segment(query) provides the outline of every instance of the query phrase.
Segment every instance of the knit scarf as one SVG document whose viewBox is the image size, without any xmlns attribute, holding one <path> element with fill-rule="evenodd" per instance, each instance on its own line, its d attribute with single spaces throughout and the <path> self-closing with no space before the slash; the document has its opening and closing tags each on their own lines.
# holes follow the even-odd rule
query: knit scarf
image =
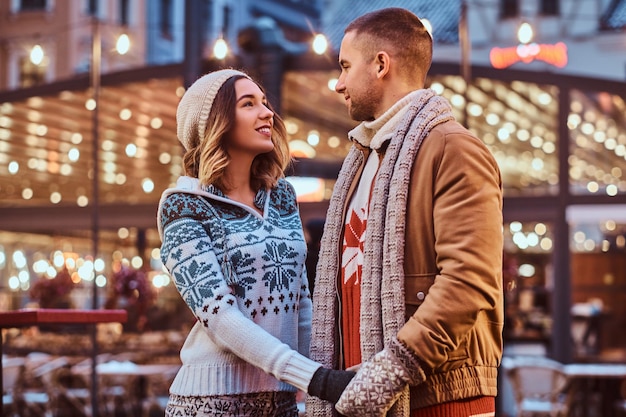
<svg viewBox="0 0 626 417">
<path fill-rule="evenodd" d="M 365 239 L 363 272 L 361 285 L 360 324 L 361 353 L 364 361 L 383 349 L 405 323 L 404 270 L 405 217 L 410 174 L 419 148 L 432 129 L 439 124 L 454 119 L 451 108 L 447 101 L 428 88 L 420 91 L 409 104 L 406 113 L 392 135 L 379 169 L 372 192 Z M 329 204 L 318 263 L 314 298 L 314 314 L 312 322 L 311 358 L 327 367 L 336 367 L 338 363 L 338 350 L 336 333 L 338 305 L 337 280 L 341 257 L 339 253 L 344 223 L 343 210 L 350 186 L 364 160 L 363 152 L 353 146 L 344 161 Z M 306 403 L 307 416 L 324 417 L 336 414 L 331 404 L 309 396 Z M 391 417 L 410 415 L 408 387 L 387 415 Z"/>
</svg>

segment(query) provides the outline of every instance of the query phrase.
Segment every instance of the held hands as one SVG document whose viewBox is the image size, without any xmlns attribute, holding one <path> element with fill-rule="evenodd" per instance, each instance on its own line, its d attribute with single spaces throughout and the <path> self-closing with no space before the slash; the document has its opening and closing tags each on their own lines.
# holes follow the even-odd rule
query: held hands
<svg viewBox="0 0 626 417">
<path fill-rule="evenodd" d="M 314 374 L 308 386 L 308 394 L 330 402 L 335 404 L 348 384 L 356 374 L 356 372 L 350 371 L 336 370 L 320 367 Z"/>
<path fill-rule="evenodd" d="M 370 360 L 362 364 L 356 375 L 344 390 L 335 407 L 338 412 L 346 416 L 382 417 L 390 409 L 401 394 L 407 384 L 415 385 L 425 381 L 425 375 L 413 353 L 409 349 L 394 338 L 389 345 Z"/>
</svg>

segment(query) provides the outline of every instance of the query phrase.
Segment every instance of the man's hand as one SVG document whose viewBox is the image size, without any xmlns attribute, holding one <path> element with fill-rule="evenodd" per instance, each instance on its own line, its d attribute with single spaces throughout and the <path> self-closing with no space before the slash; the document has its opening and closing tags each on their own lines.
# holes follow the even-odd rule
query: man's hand
<svg viewBox="0 0 626 417">
<path fill-rule="evenodd" d="M 380 417 L 385 415 L 401 394 L 407 384 L 415 385 L 425 381 L 425 375 L 413 353 L 395 338 L 390 345 L 377 354 L 370 360 L 362 364 L 356 375 L 344 390 L 335 407 L 338 412 L 345 416 L 372 417 Z"/>
</svg>

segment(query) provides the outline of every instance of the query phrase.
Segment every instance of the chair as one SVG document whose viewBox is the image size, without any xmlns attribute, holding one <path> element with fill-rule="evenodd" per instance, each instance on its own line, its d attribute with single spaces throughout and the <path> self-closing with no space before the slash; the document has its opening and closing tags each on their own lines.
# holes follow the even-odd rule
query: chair
<svg viewBox="0 0 626 417">
<path fill-rule="evenodd" d="M 568 415 L 569 405 L 569 400 L 566 393 L 568 379 L 563 370 L 563 364 L 545 357 L 503 357 L 502 366 L 512 385 L 517 409 L 517 416 L 544 416 L 555 417 Z"/>
<path fill-rule="evenodd" d="M 42 378 L 45 373 L 51 372 L 55 369 L 57 361 L 50 359 L 49 354 L 44 357 L 35 357 L 35 355 L 30 354 L 23 358 L 12 358 L 3 362 L 3 376 L 8 377 L 5 381 L 5 387 L 10 388 L 3 396 L 3 402 L 9 405 L 8 415 L 53 417 L 54 404 L 49 394 L 49 388 Z"/>
<path fill-rule="evenodd" d="M 56 358 L 33 370 L 34 377 L 40 379 L 46 390 L 49 400 L 49 409 L 53 411 L 54 415 L 65 415 L 60 411 L 74 413 L 78 412 L 82 415 L 89 417 L 91 416 L 91 397 L 89 389 L 80 385 L 75 384 L 75 379 L 71 372 L 71 363 L 68 357 L 61 356 Z"/>
<path fill-rule="evenodd" d="M 137 387 L 137 378 L 133 376 L 98 373 L 97 379 L 98 389 L 97 399 L 99 406 L 98 412 L 101 417 L 112 417 L 120 415 L 129 416 L 135 416 L 133 406 L 135 399 L 133 394 Z M 91 377 L 91 368 L 92 360 L 89 358 L 77 363 L 71 367 L 71 375 L 74 381 L 74 386 L 80 386 L 85 391 L 81 395 L 81 401 L 76 404 L 88 403 L 91 401 L 90 397 L 92 380 Z M 101 354 L 96 357 L 96 362 L 98 369 L 103 366 L 107 366 L 117 362 L 115 358 L 123 358 L 128 357 L 125 355 L 113 356 L 109 354 Z M 78 389 L 74 387 L 74 392 Z M 79 397 L 75 393 L 74 397 Z"/>
<path fill-rule="evenodd" d="M 100 415 L 114 417 L 122 414 L 125 416 L 134 416 L 133 404 L 135 400 L 134 396 L 134 392 L 137 388 L 138 383 L 137 378 L 133 376 L 117 375 L 99 375 L 99 401 L 101 409 Z"/>
<path fill-rule="evenodd" d="M 155 411 L 159 415 L 163 415 L 166 409 L 169 398 L 169 388 L 174 379 L 177 372 L 177 369 L 170 372 L 157 375 L 153 375 L 145 378 L 145 396 L 141 401 L 142 413 L 142 417 L 150 417 Z"/>
<path fill-rule="evenodd" d="M 86 416 L 92 415 L 91 402 L 92 402 L 91 395 L 92 390 L 91 369 L 93 359 L 89 357 L 74 364 L 68 372 L 67 379 L 71 380 L 71 384 L 67 385 L 65 396 L 73 397 L 72 401 L 74 408 L 80 409 Z M 99 406 L 98 413 L 102 416 L 106 417 L 115 415 L 116 399 L 125 394 L 125 390 L 116 385 L 112 385 L 109 380 L 104 380 L 99 374 L 97 383 L 98 387 L 97 401 Z M 110 360 L 112 356 L 110 353 L 101 353 L 96 356 L 95 361 L 97 367 Z"/>
<path fill-rule="evenodd" d="M 49 389 L 44 383 L 42 379 L 42 374 L 48 370 L 53 371 L 54 361 L 54 356 L 41 352 L 32 352 L 24 357 L 24 363 L 23 376 L 20 386 L 20 395 L 23 407 L 23 411 L 26 415 L 30 415 L 50 417 L 53 415 L 53 406 L 49 394 Z"/>
<path fill-rule="evenodd" d="M 21 395 L 19 388 L 24 366 L 24 361 L 22 358 L 15 357 L 3 358 L 2 365 L 2 396 L 3 412 L 6 417 L 19 415 L 19 409 L 21 401 Z"/>
<path fill-rule="evenodd" d="M 615 411 L 617 411 L 617 415 L 622 416 L 626 416 L 626 380 L 621 382 L 620 389 L 620 399 L 616 400 L 614 404 Z"/>
</svg>

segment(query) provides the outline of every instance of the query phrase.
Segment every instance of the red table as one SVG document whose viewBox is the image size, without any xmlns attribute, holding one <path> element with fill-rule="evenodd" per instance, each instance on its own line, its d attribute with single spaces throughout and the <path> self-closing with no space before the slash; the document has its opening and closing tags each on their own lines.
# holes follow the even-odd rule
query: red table
<svg viewBox="0 0 626 417">
<path fill-rule="evenodd" d="M 67 309 L 20 309 L 22 310 L 4 311 L 0 312 L 0 328 L 30 326 L 42 324 L 90 324 L 112 322 L 119 322 L 124 323 L 127 319 L 127 314 L 126 310 L 89 310 Z"/>
<path fill-rule="evenodd" d="M 92 324 L 114 322 L 118 322 L 123 323 L 127 321 L 127 314 L 126 310 L 88 310 L 66 309 L 21 309 L 23 310 L 4 311 L 0 312 L 0 328 L 35 326 L 41 324 Z M 2 365 L 3 343 L 3 337 L 0 330 L 0 365 Z M 2 376 L 0 372 L 0 390 L 3 385 Z M 0 403 L 0 415 L 3 415 L 3 407 Z"/>
</svg>

